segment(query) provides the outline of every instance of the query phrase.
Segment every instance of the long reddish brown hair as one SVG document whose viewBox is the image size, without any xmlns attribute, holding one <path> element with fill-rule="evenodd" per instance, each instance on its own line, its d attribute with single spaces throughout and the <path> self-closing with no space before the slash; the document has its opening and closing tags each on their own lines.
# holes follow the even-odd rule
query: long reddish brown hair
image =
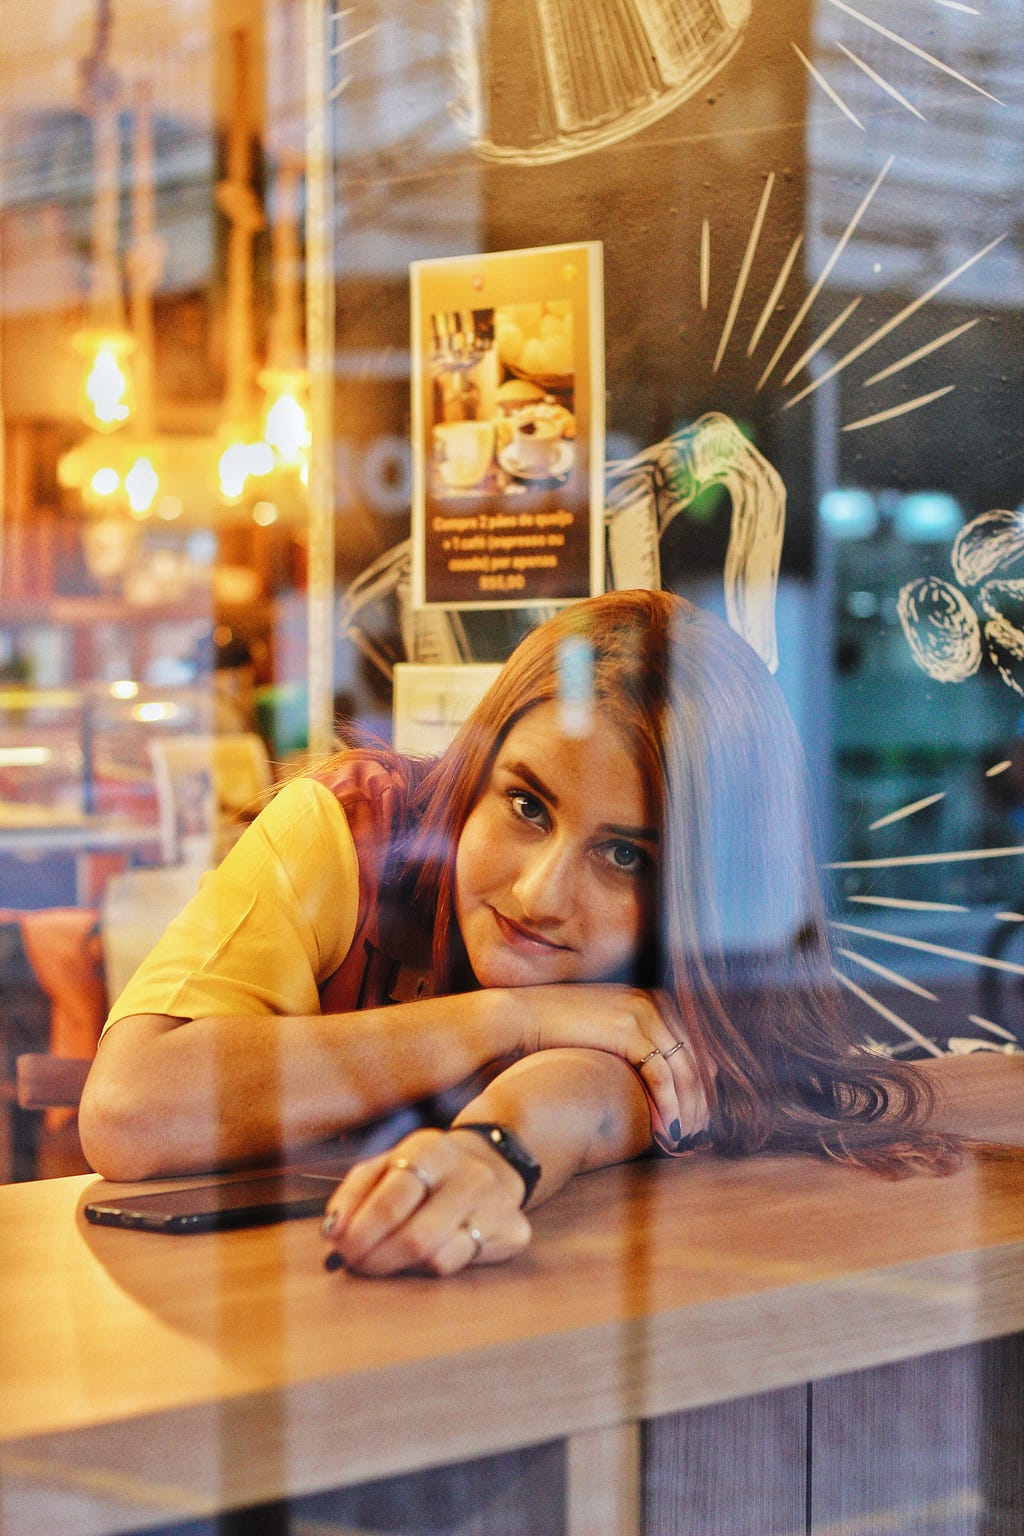
<svg viewBox="0 0 1024 1536">
<path fill-rule="evenodd" d="M 432 971 L 438 992 L 473 985 L 455 918 L 455 854 L 462 828 L 485 784 L 504 738 L 526 712 L 564 692 L 566 641 L 585 641 L 592 665 L 592 701 L 633 751 L 659 831 L 660 855 L 653 944 L 638 960 L 637 984 L 664 989 L 674 998 L 712 1108 L 709 1137 L 722 1154 L 737 1155 L 770 1148 L 814 1151 L 891 1173 L 952 1166 L 952 1142 L 921 1129 L 933 1106 L 932 1086 L 921 1072 L 857 1044 L 831 972 L 825 911 L 813 852 L 803 753 L 781 691 L 755 652 L 725 625 L 681 598 L 662 591 L 612 592 L 562 610 L 521 642 L 448 750 L 409 788 L 413 835 L 403 857 L 405 890 L 432 933 Z"/>
</svg>

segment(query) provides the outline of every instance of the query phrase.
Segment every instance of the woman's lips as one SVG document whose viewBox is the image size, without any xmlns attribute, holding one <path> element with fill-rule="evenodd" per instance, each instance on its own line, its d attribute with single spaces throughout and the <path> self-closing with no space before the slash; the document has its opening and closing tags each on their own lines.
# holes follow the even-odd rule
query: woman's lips
<svg viewBox="0 0 1024 1536">
<path fill-rule="evenodd" d="M 492 909 L 496 924 L 505 942 L 522 952 L 557 952 L 567 950 L 570 946 L 555 943 L 507 918 L 496 909 Z"/>
</svg>

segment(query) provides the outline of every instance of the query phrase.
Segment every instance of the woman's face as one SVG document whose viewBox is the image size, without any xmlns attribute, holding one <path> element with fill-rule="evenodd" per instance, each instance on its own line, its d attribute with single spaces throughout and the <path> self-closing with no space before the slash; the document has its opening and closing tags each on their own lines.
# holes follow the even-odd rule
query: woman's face
<svg viewBox="0 0 1024 1536">
<path fill-rule="evenodd" d="M 657 837 L 640 774 L 622 738 L 603 711 L 596 710 L 591 733 L 571 739 L 562 734 L 557 703 L 538 704 L 507 735 L 482 791 L 463 828 L 456 855 L 456 917 L 473 972 L 482 987 L 607 980 L 625 975 L 646 934 L 657 854 Z"/>
</svg>

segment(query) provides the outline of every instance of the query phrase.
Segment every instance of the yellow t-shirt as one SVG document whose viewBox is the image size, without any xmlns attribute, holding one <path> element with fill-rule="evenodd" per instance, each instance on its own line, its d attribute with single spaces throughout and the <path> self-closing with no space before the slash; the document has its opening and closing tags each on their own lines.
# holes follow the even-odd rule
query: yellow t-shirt
<svg viewBox="0 0 1024 1536">
<path fill-rule="evenodd" d="M 239 839 L 218 868 L 204 875 L 196 894 L 172 923 L 112 1006 L 104 1030 L 123 1017 L 138 1014 L 162 1014 L 183 1019 L 238 1014 L 312 1015 L 320 1012 L 318 987 L 336 971 L 351 947 L 358 919 L 359 873 L 355 844 L 343 809 L 330 789 L 313 778 L 298 778 L 287 783 Z"/>
</svg>

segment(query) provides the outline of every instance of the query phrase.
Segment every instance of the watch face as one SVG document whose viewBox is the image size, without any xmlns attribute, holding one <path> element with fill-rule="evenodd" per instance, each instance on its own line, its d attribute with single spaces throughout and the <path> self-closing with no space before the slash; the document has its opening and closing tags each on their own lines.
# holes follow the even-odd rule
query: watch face
<svg viewBox="0 0 1024 1536">
<path fill-rule="evenodd" d="M 524 1182 L 523 1205 L 528 1200 L 541 1175 L 541 1166 L 526 1150 L 515 1135 L 508 1128 L 495 1124 L 462 1122 L 452 1129 L 472 1130 L 486 1138 L 495 1149 L 520 1175 Z"/>
</svg>

